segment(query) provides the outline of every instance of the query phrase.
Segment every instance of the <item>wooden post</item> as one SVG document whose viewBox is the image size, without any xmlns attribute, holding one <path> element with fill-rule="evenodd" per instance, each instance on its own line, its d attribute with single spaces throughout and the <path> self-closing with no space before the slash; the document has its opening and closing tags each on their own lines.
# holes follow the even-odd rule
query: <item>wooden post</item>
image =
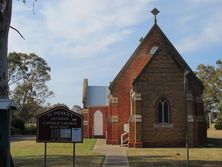
<svg viewBox="0 0 222 167">
<path fill-rule="evenodd" d="M 75 143 L 73 143 L 73 167 L 75 167 L 75 162 L 76 164 L 75 160 L 76 162 L 75 155 Z"/>
<path fill-rule="evenodd" d="M 6 167 L 10 167 L 10 111 L 8 110 L 1 110 L 0 113 L 0 161 L 2 161 L 1 164 L 5 164 L 2 166 Z"/>
<path fill-rule="evenodd" d="M 44 154 L 44 167 L 46 167 L 47 155 L 47 143 L 45 141 Z"/>
</svg>

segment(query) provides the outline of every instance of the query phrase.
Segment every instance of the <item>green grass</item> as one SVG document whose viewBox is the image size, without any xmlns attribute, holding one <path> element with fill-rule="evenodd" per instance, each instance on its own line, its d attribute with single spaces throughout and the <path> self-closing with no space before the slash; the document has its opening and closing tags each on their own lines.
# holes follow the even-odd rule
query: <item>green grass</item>
<svg viewBox="0 0 222 167">
<path fill-rule="evenodd" d="M 185 167 L 186 165 L 186 149 L 184 148 L 142 148 L 140 149 L 129 149 L 127 152 L 130 167 L 181 167 Z M 190 148 L 190 166 L 195 167 L 221 167 L 222 165 L 222 130 L 220 131 L 213 129 L 215 128 L 210 128 L 208 131 L 208 144 L 206 147 L 200 148 Z"/>
<path fill-rule="evenodd" d="M 18 141 L 15 141 L 11 143 L 11 150 L 14 161 L 16 166 L 19 167 L 39 167 L 43 166 L 44 150 L 44 143 L 38 143 L 37 144 L 35 140 L 22 140 Z M 69 143 L 48 143 L 47 146 L 47 167 L 71 167 L 73 158 L 72 157 L 73 149 L 72 151 L 73 145 Z M 83 143 L 76 144 L 76 166 L 79 167 L 86 167 L 90 165 L 91 166 L 99 167 L 101 166 L 105 156 L 97 153 L 93 152 L 93 148 L 95 144 L 96 140 L 92 139 L 85 139 Z"/>
</svg>

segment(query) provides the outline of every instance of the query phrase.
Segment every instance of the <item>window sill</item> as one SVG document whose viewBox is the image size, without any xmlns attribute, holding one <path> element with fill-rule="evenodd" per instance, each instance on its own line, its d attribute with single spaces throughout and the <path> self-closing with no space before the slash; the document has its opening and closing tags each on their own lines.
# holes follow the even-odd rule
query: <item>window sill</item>
<svg viewBox="0 0 222 167">
<path fill-rule="evenodd" d="M 156 128 L 173 128 L 174 126 L 174 124 L 172 123 L 160 123 L 156 124 L 153 124 L 153 127 Z"/>
</svg>

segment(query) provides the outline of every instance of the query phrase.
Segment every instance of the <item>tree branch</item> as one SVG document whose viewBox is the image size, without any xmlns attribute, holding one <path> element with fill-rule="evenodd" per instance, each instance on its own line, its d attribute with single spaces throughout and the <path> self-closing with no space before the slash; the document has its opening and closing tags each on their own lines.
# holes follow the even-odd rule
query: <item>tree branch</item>
<svg viewBox="0 0 222 167">
<path fill-rule="evenodd" d="M 14 30 L 25 40 L 24 36 L 19 32 L 20 31 L 15 28 L 11 26 L 9 27 L 12 28 Z"/>
<path fill-rule="evenodd" d="M 38 0 L 34 0 L 33 3 L 33 14 L 35 14 L 35 4 L 37 1 Z"/>
</svg>

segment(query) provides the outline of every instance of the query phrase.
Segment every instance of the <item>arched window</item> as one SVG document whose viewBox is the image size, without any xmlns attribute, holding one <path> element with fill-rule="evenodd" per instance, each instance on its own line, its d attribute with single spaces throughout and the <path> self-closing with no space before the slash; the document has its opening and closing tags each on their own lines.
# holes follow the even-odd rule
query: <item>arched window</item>
<svg viewBox="0 0 222 167">
<path fill-rule="evenodd" d="M 169 123 L 169 106 L 168 102 L 166 98 L 161 98 L 157 103 L 157 123 Z"/>
</svg>

